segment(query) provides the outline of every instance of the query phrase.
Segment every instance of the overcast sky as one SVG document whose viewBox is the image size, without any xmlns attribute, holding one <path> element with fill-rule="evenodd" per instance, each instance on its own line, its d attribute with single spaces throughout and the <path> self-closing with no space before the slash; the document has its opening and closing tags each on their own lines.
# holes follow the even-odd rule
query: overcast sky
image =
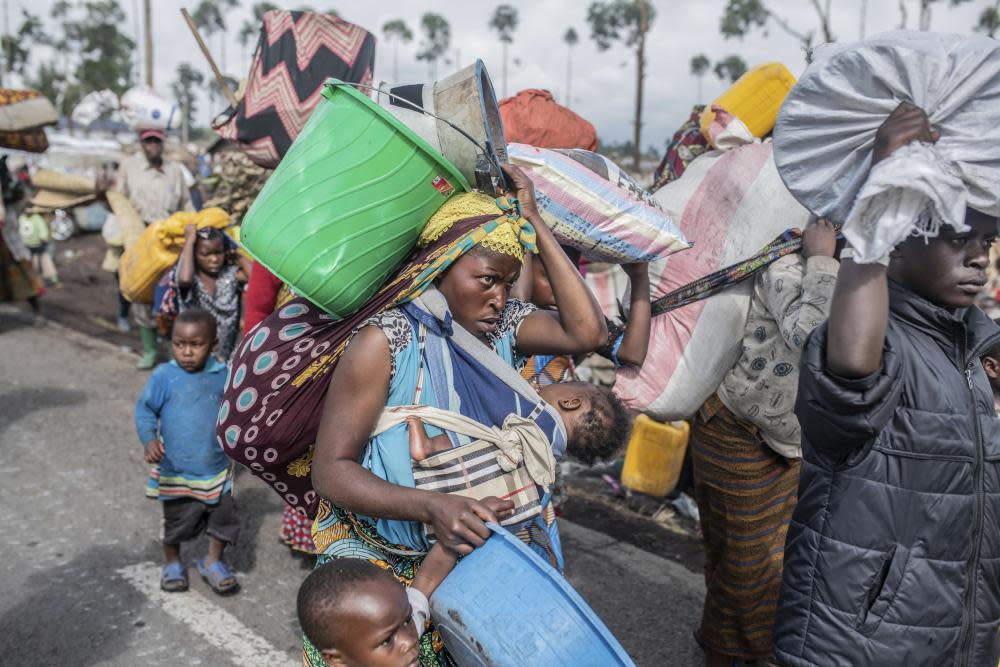
<svg viewBox="0 0 1000 667">
<path fill-rule="evenodd" d="M 574 27 L 581 39 L 573 51 L 573 109 L 596 125 L 601 141 L 616 141 L 631 138 L 635 87 L 635 54 L 620 46 L 601 53 L 590 38 L 586 20 L 587 0 L 508 0 L 519 12 L 520 21 L 509 53 L 521 63 L 509 65 L 508 94 L 527 88 L 548 88 L 561 103 L 565 103 L 567 48 L 561 38 L 568 27 Z M 741 40 L 723 40 L 719 32 L 719 19 L 727 0 L 652 0 L 658 12 L 648 39 L 643 144 L 662 146 L 697 101 L 697 83 L 688 70 L 691 57 L 703 52 L 713 61 L 735 52 L 751 64 L 780 60 L 796 75 L 803 69 L 803 55 L 798 42 L 775 26 Z M 487 24 L 498 2 L 477 0 L 298 0 L 274 3 L 292 8 L 308 5 L 317 10 L 336 9 L 341 16 L 374 32 L 378 41 L 375 80 L 392 80 L 392 46 L 383 41 L 380 27 L 388 20 L 402 17 L 416 34 L 413 43 L 399 47 L 400 82 L 409 83 L 428 80 L 427 64 L 416 61 L 420 15 L 431 10 L 445 16 L 451 24 L 453 54 L 462 66 L 482 57 L 501 96 L 502 55 L 499 43 Z M 208 74 L 208 69 L 178 10 L 183 6 L 193 9 L 198 0 L 152 0 L 156 88 L 167 95 L 179 63 L 187 61 Z M 954 10 L 943 0 L 935 10 L 932 25 L 933 30 L 969 34 L 981 10 L 995 0 L 973 0 Z M 225 17 L 230 28 L 226 46 L 227 72 L 239 77 L 245 76 L 250 56 L 238 43 L 237 32 L 249 15 L 252 0 L 245 0 Z M 839 41 L 852 41 L 859 37 L 861 0 L 833 0 L 833 30 Z M 810 2 L 803 0 L 771 0 L 766 4 L 801 31 L 815 30 L 818 24 Z M 870 0 L 865 25 L 868 35 L 899 26 L 898 0 Z M 46 15 L 54 0 L 9 0 L 11 27 L 16 27 L 21 6 Z M 133 36 L 138 22 L 133 19 L 142 0 L 118 0 L 129 17 L 122 29 Z M 725 87 L 712 73 L 704 78 L 704 99 L 711 99 Z M 903 0 L 910 6 L 909 26 L 915 26 L 919 0 Z M 217 59 L 221 59 L 219 35 L 209 43 Z M 206 95 L 199 114 L 207 120 L 210 108 Z M 455 67 L 439 65 L 439 79 Z"/>
</svg>

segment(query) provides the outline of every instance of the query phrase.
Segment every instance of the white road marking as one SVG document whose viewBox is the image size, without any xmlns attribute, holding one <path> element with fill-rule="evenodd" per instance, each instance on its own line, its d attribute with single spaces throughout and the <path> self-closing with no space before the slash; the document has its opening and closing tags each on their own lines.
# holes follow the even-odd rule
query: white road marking
<svg viewBox="0 0 1000 667">
<path fill-rule="evenodd" d="M 229 612 L 215 605 L 196 591 L 190 590 L 181 594 L 164 592 L 159 588 L 160 565 L 150 562 L 145 562 L 118 569 L 118 574 L 157 606 L 171 616 L 189 627 L 217 648 L 232 656 L 233 663 L 246 667 L 272 667 L 276 665 L 299 664 L 299 657 L 279 650 L 263 638 L 257 635 Z M 197 576 L 196 570 L 190 569 L 189 576 Z"/>
</svg>

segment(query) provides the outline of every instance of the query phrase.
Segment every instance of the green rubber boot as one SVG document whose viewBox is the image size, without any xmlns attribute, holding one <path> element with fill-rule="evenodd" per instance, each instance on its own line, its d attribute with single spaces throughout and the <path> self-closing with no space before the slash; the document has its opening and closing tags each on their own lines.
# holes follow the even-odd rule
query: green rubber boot
<svg viewBox="0 0 1000 667">
<path fill-rule="evenodd" d="M 143 349 L 142 357 L 136 366 L 138 370 L 150 370 L 155 366 L 157 354 L 156 329 L 152 328 L 142 327 L 140 333 Z"/>
</svg>

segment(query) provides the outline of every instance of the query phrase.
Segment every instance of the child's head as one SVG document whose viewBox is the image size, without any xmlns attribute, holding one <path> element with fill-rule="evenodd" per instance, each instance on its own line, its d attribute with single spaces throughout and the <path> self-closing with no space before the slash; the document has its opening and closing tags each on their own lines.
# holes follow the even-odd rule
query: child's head
<svg viewBox="0 0 1000 667">
<path fill-rule="evenodd" d="M 986 352 L 981 358 L 981 363 L 990 382 L 995 397 L 1000 397 L 1000 343 Z"/>
<path fill-rule="evenodd" d="M 223 232 L 216 228 L 206 227 L 198 230 L 195 243 L 194 254 L 195 266 L 198 271 L 210 276 L 218 276 L 226 262 L 227 249 Z"/>
<path fill-rule="evenodd" d="M 175 318 L 171 333 L 171 340 L 174 358 L 178 365 L 186 371 L 193 373 L 201 371 L 204 367 L 216 343 L 216 322 L 212 315 L 206 311 L 199 309 L 184 310 Z"/>
<path fill-rule="evenodd" d="M 340 557 L 318 567 L 303 582 L 297 597 L 297 614 L 304 634 L 322 655 L 327 665 L 342 667 L 417 667 L 419 660 L 419 637 L 422 630 L 413 626 L 411 608 L 403 585 L 387 571 L 365 560 Z"/>
<path fill-rule="evenodd" d="M 990 249 L 997 236 L 997 218 L 969 208 L 966 215 L 966 222 L 970 227 L 970 231 L 959 233 L 949 226 L 943 226 L 935 238 L 911 237 L 893 251 L 889 274 L 892 279 L 936 305 L 949 308 L 970 307 L 985 284 Z"/>
<path fill-rule="evenodd" d="M 626 443 L 630 429 L 630 416 L 620 400 L 610 391 L 585 382 L 564 382 L 543 386 L 539 392 L 540 396 L 560 413 L 567 431 L 567 449 L 570 454 L 587 463 L 610 457 Z"/>
<path fill-rule="evenodd" d="M 532 263 L 532 281 L 531 302 L 540 308 L 554 310 L 556 309 L 556 300 L 544 265 L 539 256 L 534 256 Z M 574 265 L 578 265 L 581 254 L 578 250 L 567 246 L 560 246 Z"/>
</svg>

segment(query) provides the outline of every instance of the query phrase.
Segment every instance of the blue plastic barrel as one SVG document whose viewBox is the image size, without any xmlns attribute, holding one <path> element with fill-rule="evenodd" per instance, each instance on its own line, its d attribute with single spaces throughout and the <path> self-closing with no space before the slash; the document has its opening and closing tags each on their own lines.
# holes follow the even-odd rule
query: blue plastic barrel
<svg viewBox="0 0 1000 667">
<path fill-rule="evenodd" d="M 523 667 L 531 665 L 550 667 L 635 667 L 634 663 L 605 625 L 560 574 L 526 547 L 519 539 L 503 528 L 490 524 L 493 534 L 484 545 L 460 561 L 430 599 L 432 615 L 448 651 L 461 667 Z"/>
</svg>

